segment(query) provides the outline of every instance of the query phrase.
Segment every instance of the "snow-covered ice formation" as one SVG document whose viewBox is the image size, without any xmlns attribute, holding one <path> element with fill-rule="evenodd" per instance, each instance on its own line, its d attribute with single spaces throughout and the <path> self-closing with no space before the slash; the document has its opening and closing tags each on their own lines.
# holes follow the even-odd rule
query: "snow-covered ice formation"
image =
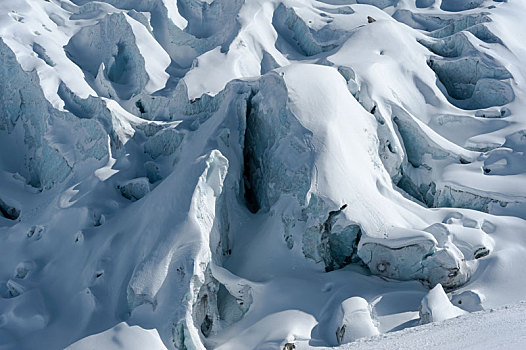
<svg viewBox="0 0 526 350">
<path fill-rule="evenodd" d="M 335 346 L 368 337 L 521 301 L 526 288 L 526 176 L 525 61 L 523 1 L 460 0 L 2 0 L 0 10 L 0 349 L 45 349 L 142 346 L 175 349 L 266 349 Z"/>
<path fill-rule="evenodd" d="M 420 315 L 420 322 L 424 324 L 425 323 L 435 322 L 457 317 L 467 313 L 467 312 L 452 304 L 441 285 L 437 284 L 422 300 L 422 303 L 419 311 Z"/>
</svg>

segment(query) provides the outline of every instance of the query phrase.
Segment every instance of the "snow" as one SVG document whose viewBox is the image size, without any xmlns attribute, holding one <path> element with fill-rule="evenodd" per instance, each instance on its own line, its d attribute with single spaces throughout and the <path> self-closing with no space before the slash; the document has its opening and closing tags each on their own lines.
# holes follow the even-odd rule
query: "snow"
<svg viewBox="0 0 526 350">
<path fill-rule="evenodd" d="M 456 306 L 452 305 L 442 287 L 442 285 L 438 284 L 422 299 L 421 307 L 419 311 L 420 317 L 420 321 L 422 324 L 441 321 L 457 317 L 466 313 L 467 312 Z"/>
<path fill-rule="evenodd" d="M 163 350 L 167 349 L 162 342 L 156 330 L 146 330 L 138 326 L 130 326 L 123 322 L 110 329 L 101 333 L 87 337 L 67 347 L 68 350 L 87 350 L 97 348 L 102 348 L 110 350 L 126 349 L 133 350 L 149 349 L 156 350 Z"/>
<path fill-rule="evenodd" d="M 444 321 L 407 329 L 375 337 L 363 339 L 356 342 L 332 349 L 344 350 L 361 349 L 413 349 L 417 348 L 436 349 L 444 349 L 459 348 L 472 350 L 481 348 L 502 349 L 522 349 L 526 341 L 526 334 L 524 325 L 525 321 L 523 314 L 526 309 L 525 303 L 513 305 L 470 314 Z M 306 347 L 299 345 L 295 349 L 306 349 Z M 316 348 L 321 350 L 326 348 Z"/>
<path fill-rule="evenodd" d="M 352 297 L 342 302 L 341 306 L 334 314 L 334 319 L 325 328 L 325 337 L 328 342 L 335 345 L 348 343 L 361 338 L 379 334 L 371 316 L 371 308 L 367 302 L 367 301 L 359 297 Z"/>
<path fill-rule="evenodd" d="M 525 346 L 523 303 L 526 280 L 526 170 L 525 67 L 525 2 L 480 0 L 265 0 L 151 0 L 3 0 L 0 4 L 0 349 L 68 348 L 275 349 L 293 343 L 297 349 L 344 345 L 340 348 L 486 347 L 521 348 Z"/>
</svg>

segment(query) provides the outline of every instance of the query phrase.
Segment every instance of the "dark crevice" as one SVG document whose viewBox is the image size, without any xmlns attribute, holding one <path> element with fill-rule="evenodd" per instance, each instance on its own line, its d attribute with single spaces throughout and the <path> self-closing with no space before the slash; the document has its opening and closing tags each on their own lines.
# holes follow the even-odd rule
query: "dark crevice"
<svg viewBox="0 0 526 350">
<path fill-rule="evenodd" d="M 387 140 L 386 143 L 387 146 L 389 151 L 394 154 L 396 154 L 397 153 L 395 149 L 394 150 L 393 146 L 389 140 Z"/>
<path fill-rule="evenodd" d="M 345 227 L 334 227 L 337 218 L 347 206 L 345 203 L 339 210 L 330 211 L 327 220 L 323 223 L 321 236 L 320 253 L 325 264 L 325 271 L 328 272 L 339 269 L 347 265 L 354 263 L 360 263 L 361 259 L 357 256 L 358 245 L 362 235 L 361 228 L 358 224 L 352 224 Z"/>
<path fill-rule="evenodd" d="M 474 257 L 475 259 L 479 259 L 488 255 L 489 255 L 490 251 L 489 249 L 485 247 L 482 247 L 478 249 L 474 252 Z"/>
<path fill-rule="evenodd" d="M 252 101 L 252 95 L 247 99 L 246 106 L 246 125 L 244 138 L 243 157 L 243 174 L 244 196 L 246 206 L 250 212 L 255 213 L 259 211 L 260 207 L 257 196 L 255 182 L 253 172 L 257 169 L 257 165 L 253 158 L 252 150 L 252 146 L 254 142 L 253 119 L 254 119 Z"/>
<path fill-rule="evenodd" d="M 138 109 L 141 114 L 144 114 L 146 112 L 143 104 L 141 100 L 137 100 L 139 101 L 136 101 L 135 105 Z"/>
<path fill-rule="evenodd" d="M 19 218 L 20 214 L 20 210 L 6 203 L 1 199 L 0 200 L 0 211 L 1 215 L 7 219 L 11 220 L 15 220 Z"/>
<path fill-rule="evenodd" d="M 201 331 L 205 337 L 208 337 L 210 335 L 213 323 L 212 319 L 208 316 L 210 315 L 206 315 L 200 328 L 201 328 Z"/>
<path fill-rule="evenodd" d="M 108 79 L 112 82 L 120 84 L 126 84 L 129 82 L 130 78 L 128 73 L 130 72 L 130 57 L 127 49 L 125 44 L 120 41 L 117 45 L 117 54 L 113 56 L 114 58 L 114 63 L 110 68 L 108 74 Z"/>
<path fill-rule="evenodd" d="M 200 329 L 202 333 L 205 337 L 209 336 L 211 332 L 213 324 L 213 320 L 210 318 L 209 313 L 209 305 L 208 296 L 209 295 L 205 294 L 201 297 L 199 304 L 200 313 L 205 315 L 200 324 Z"/>
<path fill-rule="evenodd" d="M 329 234 L 332 229 L 332 227 L 337 217 L 347 206 L 347 204 L 343 204 L 338 210 L 332 211 L 329 212 L 328 218 L 324 223 L 323 228 L 324 226 L 324 230 L 323 234 Z"/>
</svg>

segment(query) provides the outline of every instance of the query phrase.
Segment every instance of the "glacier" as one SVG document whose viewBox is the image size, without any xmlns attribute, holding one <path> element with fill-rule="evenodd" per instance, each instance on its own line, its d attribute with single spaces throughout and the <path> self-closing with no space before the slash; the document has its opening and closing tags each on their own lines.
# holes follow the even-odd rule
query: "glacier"
<svg viewBox="0 0 526 350">
<path fill-rule="evenodd" d="M 524 301 L 526 254 L 526 144 L 524 42 L 526 4 L 519 0 L 45 0 L 2 0 L 0 12 L 0 349 L 87 349 L 95 347 L 136 349 L 301 349 L 359 345 L 413 329 L 429 330 L 427 323 L 490 318 L 483 312 Z"/>
</svg>

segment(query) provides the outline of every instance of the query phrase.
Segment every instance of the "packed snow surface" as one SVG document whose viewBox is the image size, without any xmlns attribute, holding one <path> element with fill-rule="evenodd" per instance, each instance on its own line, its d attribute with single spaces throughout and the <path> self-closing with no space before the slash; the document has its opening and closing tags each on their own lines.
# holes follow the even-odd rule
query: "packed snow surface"
<svg viewBox="0 0 526 350">
<path fill-rule="evenodd" d="M 0 349 L 134 349 L 278 349 L 344 347 L 480 347 L 524 348 L 526 281 L 526 44 L 526 1 L 515 0 L 1 0 L 0 5 Z"/>
</svg>

